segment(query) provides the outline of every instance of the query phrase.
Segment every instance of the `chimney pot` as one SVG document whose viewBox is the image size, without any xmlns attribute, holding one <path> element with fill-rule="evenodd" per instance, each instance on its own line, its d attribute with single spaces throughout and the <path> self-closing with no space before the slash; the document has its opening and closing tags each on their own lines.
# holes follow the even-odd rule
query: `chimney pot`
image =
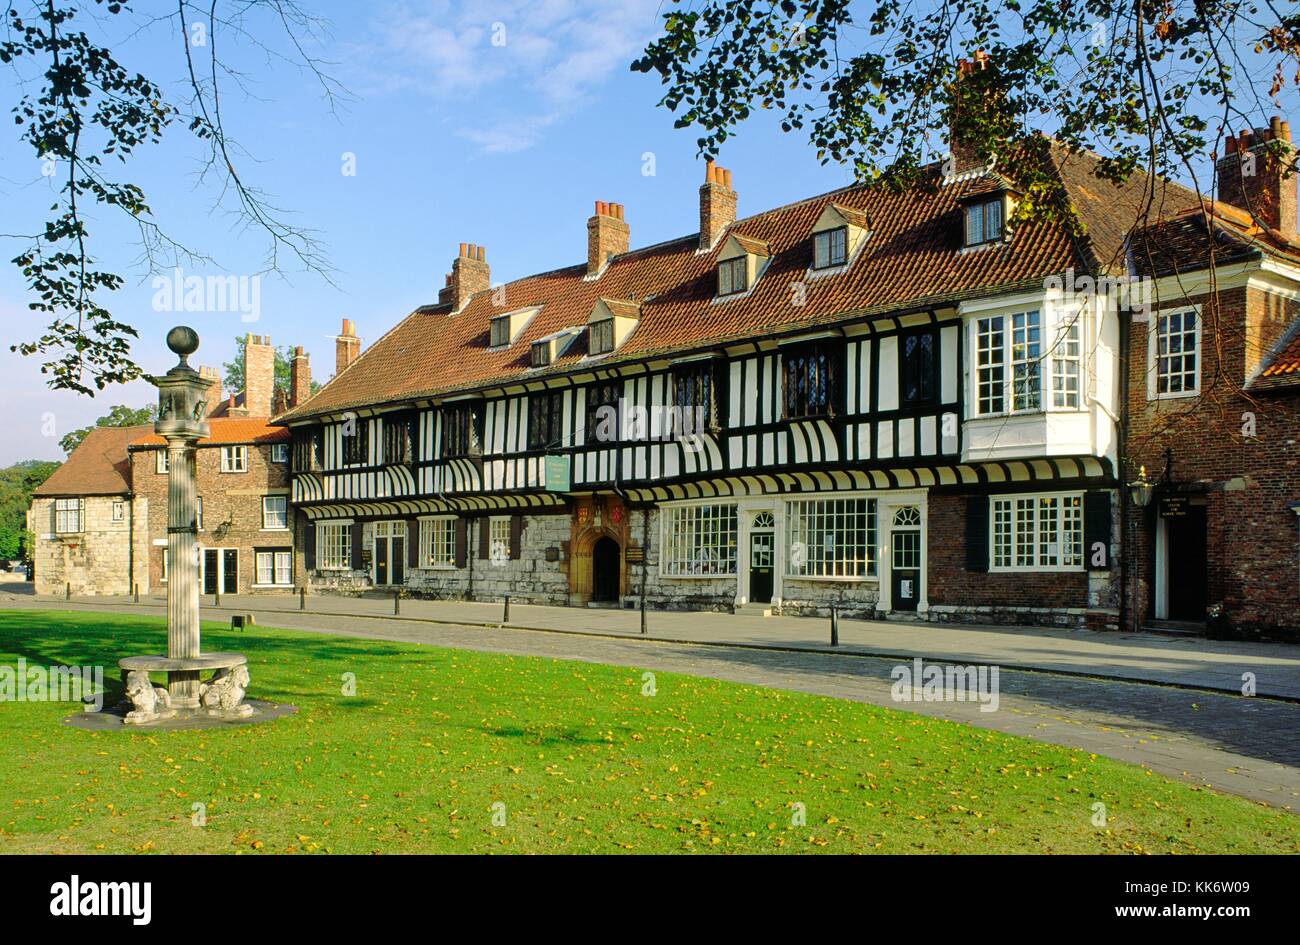
<svg viewBox="0 0 1300 945">
<path fill-rule="evenodd" d="M 596 213 L 587 221 L 588 244 L 587 276 L 595 277 L 610 257 L 627 252 L 630 244 L 630 230 L 623 218 L 623 208 L 621 204 L 605 201 L 596 201 Z"/>
<path fill-rule="evenodd" d="M 290 386 L 287 405 L 289 409 L 296 408 L 308 399 L 311 393 L 311 386 L 310 363 L 303 346 L 294 346 L 294 355 L 290 367 Z"/>
<path fill-rule="evenodd" d="M 1256 130 L 1248 128 L 1241 131 L 1235 140 L 1230 135 L 1225 142 L 1226 155 L 1216 163 L 1215 199 L 1245 211 L 1262 227 L 1279 230 L 1290 238 L 1297 231 L 1297 174 L 1286 175 L 1291 158 L 1276 156 L 1263 146 L 1269 141 L 1284 145 L 1290 151 L 1290 124 L 1279 115 L 1271 117 L 1267 127 Z M 1245 152 L 1253 150 L 1256 164 L 1253 173 L 1248 175 Z"/>
<path fill-rule="evenodd" d="M 474 294 L 487 290 L 490 286 L 490 270 L 486 260 L 485 247 L 474 244 L 462 243 L 460 255 L 454 260 L 451 273 L 447 287 L 444 291 L 453 308 L 453 312 L 459 312 Z M 440 293 L 440 303 L 445 299 Z"/>
</svg>

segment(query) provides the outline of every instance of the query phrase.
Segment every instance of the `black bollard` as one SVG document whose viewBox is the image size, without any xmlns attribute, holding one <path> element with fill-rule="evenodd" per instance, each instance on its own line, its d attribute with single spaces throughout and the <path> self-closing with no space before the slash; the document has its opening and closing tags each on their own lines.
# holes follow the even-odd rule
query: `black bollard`
<svg viewBox="0 0 1300 945">
<path fill-rule="evenodd" d="M 305 611 L 306 607 L 306 588 L 303 584 L 300 588 L 299 611 Z"/>
<path fill-rule="evenodd" d="M 138 604 L 140 601 L 139 587 L 137 583 L 133 585 L 133 593 L 134 603 Z"/>
<path fill-rule="evenodd" d="M 640 600 L 640 635 L 647 635 L 648 631 L 647 618 L 646 601 L 643 593 Z"/>
<path fill-rule="evenodd" d="M 71 597 L 71 589 L 70 582 L 66 582 L 65 587 L 65 599 L 70 601 Z"/>
<path fill-rule="evenodd" d="M 395 590 L 393 593 L 393 611 L 395 616 L 400 615 L 400 592 Z"/>
<path fill-rule="evenodd" d="M 839 625 L 838 606 L 831 605 L 831 638 L 830 642 L 831 646 L 839 646 Z"/>
<path fill-rule="evenodd" d="M 504 596 L 502 624 L 508 623 L 510 619 L 510 597 L 508 594 Z"/>
</svg>

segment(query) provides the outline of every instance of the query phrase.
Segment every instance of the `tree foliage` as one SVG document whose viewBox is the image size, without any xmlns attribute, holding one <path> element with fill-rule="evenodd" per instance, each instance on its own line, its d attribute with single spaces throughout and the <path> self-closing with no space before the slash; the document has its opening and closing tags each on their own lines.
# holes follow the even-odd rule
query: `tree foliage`
<svg viewBox="0 0 1300 945">
<path fill-rule="evenodd" d="M 245 389 L 244 360 L 247 337 L 242 335 L 236 337 L 236 351 L 233 359 L 224 363 L 222 369 L 222 381 L 224 389 L 232 394 L 237 394 Z M 291 386 L 291 372 L 292 350 L 289 346 L 276 346 L 274 353 L 274 386 L 288 391 Z M 313 380 L 310 393 L 314 393 L 320 388 L 320 384 Z"/>
<path fill-rule="evenodd" d="M 197 176 L 200 184 L 214 177 L 216 206 L 266 239 L 265 271 L 280 271 L 287 255 L 297 267 L 328 276 L 328 266 L 313 235 L 288 223 L 262 192 L 245 182 L 240 170 L 247 157 L 225 131 L 221 91 L 229 81 L 241 86 L 249 77 L 226 66 L 217 56 L 218 36 L 265 53 L 267 60 L 292 63 L 312 74 L 331 103 L 340 90 L 305 50 L 322 31 L 322 22 L 291 0 L 215 0 L 202 5 L 176 0 L 172 12 L 134 14 L 129 4 L 115 0 L 37 0 L 6 4 L 0 38 L 0 64 L 8 67 L 14 78 L 3 87 L 14 97 L 12 112 L 20 137 L 59 181 L 57 198 L 45 221 L 26 234 L 4 234 L 23 243 L 13 260 L 28 286 L 31 307 L 46 323 L 37 337 L 12 347 L 23 354 L 40 356 L 51 387 L 86 393 L 139 377 L 142 371 L 130 355 L 135 329 L 112 312 L 111 297 L 125 279 L 97 262 L 87 221 L 94 207 L 124 213 L 138 233 L 139 254 L 150 273 L 184 263 L 214 263 L 210 257 L 171 238 L 153 217 L 142 185 L 122 178 L 140 147 L 159 143 L 167 132 L 179 127 L 198 141 L 207 154 Z M 130 31 L 137 35 L 168 31 L 178 50 L 179 84 L 151 79 L 123 63 L 104 37 Z M 279 35 L 286 52 L 272 45 L 270 37 Z"/>
<path fill-rule="evenodd" d="M 883 0 L 854 4 L 844 0 L 710 0 L 700 3 L 678 1 L 664 16 L 663 31 L 631 68 L 660 74 L 668 87 L 661 103 L 677 114 L 676 126 L 696 128 L 700 153 L 712 157 L 755 110 L 770 111 L 785 130 L 805 132 L 822 161 L 849 164 L 858 178 L 904 185 L 915 180 L 919 166 L 945 152 L 942 137 L 952 128 L 985 159 L 1008 169 L 1042 193 L 1019 209 L 1022 214 L 1052 215 L 1061 204 L 1045 196 L 1055 183 L 1042 175 L 1032 155 L 1042 150 L 1042 129 L 1073 150 L 1090 149 L 1102 155 L 1097 173 L 1118 183 L 1140 170 L 1181 178 L 1202 190 L 1197 172 L 1222 135 L 1238 125 L 1256 128 L 1300 80 L 1300 12 L 1269 0 Z M 983 52 L 993 66 L 958 81 L 958 60 Z"/>
<path fill-rule="evenodd" d="M 99 417 L 93 425 L 74 430 L 63 437 L 60 441 L 60 446 L 69 456 L 93 429 L 107 427 L 126 427 L 153 423 L 158 409 L 154 403 L 140 408 L 133 408 L 123 405 L 114 405 L 106 415 Z"/>
<path fill-rule="evenodd" d="M 60 466 L 58 462 L 31 460 L 18 463 L 0 470 L 0 560 L 13 560 L 19 558 L 24 551 L 24 541 L 26 513 L 31 503 L 32 493 Z"/>
</svg>

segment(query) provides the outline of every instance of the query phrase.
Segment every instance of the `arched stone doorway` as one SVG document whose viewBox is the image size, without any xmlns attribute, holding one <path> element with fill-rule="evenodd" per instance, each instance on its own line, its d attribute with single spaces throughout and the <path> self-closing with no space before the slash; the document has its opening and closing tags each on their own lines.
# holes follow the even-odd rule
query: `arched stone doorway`
<svg viewBox="0 0 1300 945">
<path fill-rule="evenodd" d="M 608 536 L 602 536 L 593 543 L 591 555 L 592 565 L 592 601 L 604 603 L 618 602 L 620 596 L 621 572 L 621 557 L 619 545 L 614 539 Z"/>
</svg>

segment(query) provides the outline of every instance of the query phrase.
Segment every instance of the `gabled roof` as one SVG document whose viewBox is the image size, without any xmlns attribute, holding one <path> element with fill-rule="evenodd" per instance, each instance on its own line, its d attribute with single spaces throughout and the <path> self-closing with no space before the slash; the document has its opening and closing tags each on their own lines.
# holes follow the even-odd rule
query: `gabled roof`
<svg viewBox="0 0 1300 945">
<path fill-rule="evenodd" d="M 613 316 L 634 319 L 640 319 L 640 304 L 634 301 L 608 298 L 601 297 L 598 302 L 608 309 Z M 593 311 L 597 308 L 593 305 Z"/>
<path fill-rule="evenodd" d="M 127 495 L 131 490 L 127 446 L 132 440 L 151 429 L 147 424 L 127 427 L 105 427 L 92 429 L 81 443 L 42 485 L 33 491 L 33 495 L 40 497 L 108 495 Z"/>
<path fill-rule="evenodd" d="M 765 335 L 794 333 L 854 318 L 924 309 L 1041 285 L 1044 279 L 1072 267 L 1086 271 L 1121 271 L 1125 263 L 1125 240 L 1147 188 L 1142 174 L 1120 187 L 1094 177 L 1095 156 L 1070 155 L 1054 145 L 1050 158 L 1087 231 L 1081 238 L 1056 222 L 1038 221 L 1017 225 L 1007 241 L 975 250 L 962 249 L 961 199 L 969 193 L 1003 186 L 977 176 L 944 184 L 937 163 L 924 170 L 922 182 L 906 190 L 858 184 L 741 219 L 726 231 L 767 245 L 771 256 L 763 279 L 748 293 L 715 305 L 716 264 L 724 239 L 700 253 L 698 233 L 611 257 L 598 280 L 587 280 L 585 263 L 513 280 L 505 289 L 514 306 L 544 305 L 512 349 L 489 349 L 492 292 L 479 292 L 456 314 L 446 304 L 418 307 L 308 401 L 276 419 L 286 423 L 360 406 L 379 406 L 482 389 L 579 367 L 585 345 L 576 344 L 545 369 L 530 370 L 528 344 L 568 326 L 585 324 L 597 298 L 643 298 L 637 331 L 602 366 L 712 348 Z M 812 227 L 830 203 L 864 215 L 871 222 L 871 238 L 847 270 L 806 284 L 805 305 L 790 305 L 790 283 L 804 280 L 812 261 Z M 1194 205 L 1195 195 L 1176 185 L 1160 183 L 1155 199 L 1156 209 Z"/>
<path fill-rule="evenodd" d="M 209 419 L 210 435 L 198 441 L 198 448 L 226 445 L 257 445 L 288 441 L 291 435 L 285 427 L 271 425 L 270 418 L 214 417 Z M 128 446 L 131 450 L 164 447 L 166 442 L 160 435 L 149 432 L 133 439 Z"/>
<path fill-rule="evenodd" d="M 745 253 L 766 257 L 771 255 L 770 246 L 766 240 L 752 238 L 738 233 L 731 233 L 728 238 L 735 241 Z"/>
</svg>

